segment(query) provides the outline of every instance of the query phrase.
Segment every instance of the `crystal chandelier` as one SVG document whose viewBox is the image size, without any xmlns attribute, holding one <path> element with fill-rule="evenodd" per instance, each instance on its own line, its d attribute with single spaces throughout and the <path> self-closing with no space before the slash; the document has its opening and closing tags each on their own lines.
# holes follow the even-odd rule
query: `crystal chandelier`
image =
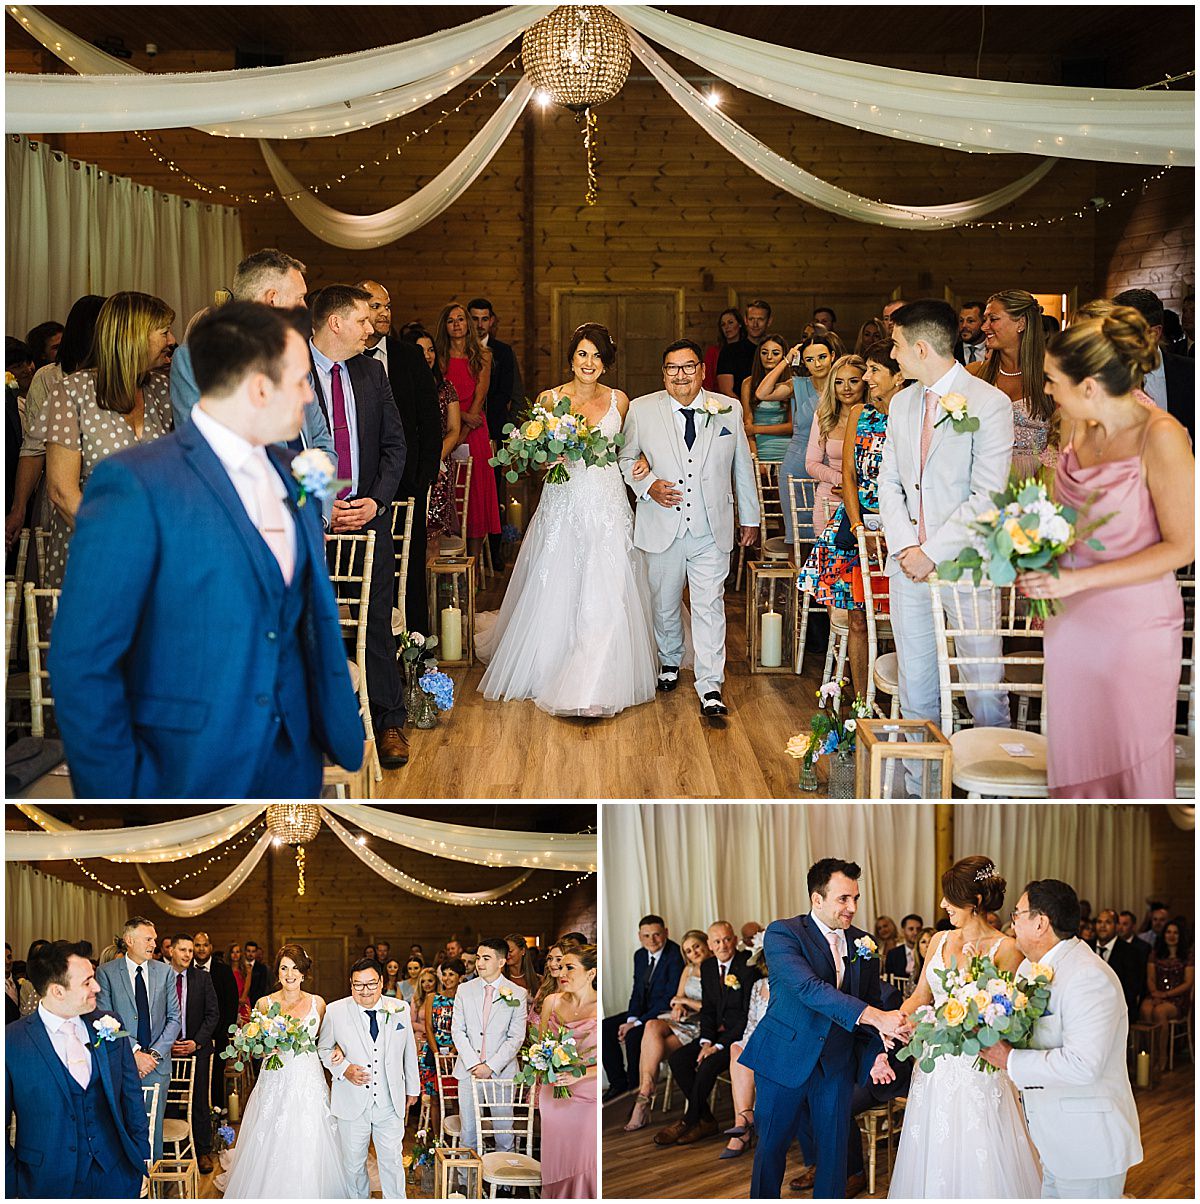
<svg viewBox="0 0 1200 1204">
<path fill-rule="evenodd" d="M 322 822 L 320 806 L 311 804 L 273 804 L 266 807 L 267 827 L 277 844 L 285 844 L 295 847 L 298 876 L 297 895 L 305 895 L 305 853 L 303 845 L 316 837 L 320 830 Z"/>
</svg>

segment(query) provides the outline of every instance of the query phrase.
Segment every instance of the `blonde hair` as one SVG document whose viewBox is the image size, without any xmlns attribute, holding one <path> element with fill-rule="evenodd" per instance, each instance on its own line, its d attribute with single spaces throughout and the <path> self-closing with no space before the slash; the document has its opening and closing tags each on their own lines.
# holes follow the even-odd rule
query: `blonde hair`
<svg viewBox="0 0 1200 1204">
<path fill-rule="evenodd" d="M 153 331 L 170 327 L 176 317 L 174 311 L 161 299 L 137 292 L 117 292 L 107 299 L 98 314 L 94 339 L 97 405 L 101 409 L 122 414 L 129 414 L 135 405 L 137 391 L 148 381 L 151 364 L 149 339 Z"/>
<path fill-rule="evenodd" d="M 848 366 L 858 369 L 861 373 L 865 373 L 866 363 L 860 356 L 853 354 L 841 355 L 834 363 L 824 382 L 815 412 L 821 437 L 826 438 L 837 427 L 842 415 L 843 406 L 836 393 L 836 377 L 841 369 Z"/>
<path fill-rule="evenodd" d="M 1078 321 L 1052 337 L 1046 350 L 1068 378 L 1077 383 L 1089 377 L 1096 379 L 1111 396 L 1122 396 L 1141 386 L 1145 374 L 1153 369 L 1157 358 L 1157 342 L 1145 319 L 1137 310 L 1127 306 L 1110 305 L 1103 315 Z M 1091 306 L 1100 309 L 1102 302 Z"/>
<path fill-rule="evenodd" d="M 1037 421 L 1048 422 L 1055 415 L 1055 406 L 1052 399 L 1047 397 L 1044 390 L 1044 360 L 1046 345 L 1041 306 L 1033 295 L 1023 290 L 1006 290 L 990 295 L 987 303 L 998 302 L 1014 321 L 1025 320 L 1025 330 L 1021 332 L 1018 353 L 1018 364 L 1021 374 L 1023 399 L 1031 417 Z M 1000 355 L 997 351 L 985 358 L 979 377 L 994 386 L 999 375 Z"/>
</svg>

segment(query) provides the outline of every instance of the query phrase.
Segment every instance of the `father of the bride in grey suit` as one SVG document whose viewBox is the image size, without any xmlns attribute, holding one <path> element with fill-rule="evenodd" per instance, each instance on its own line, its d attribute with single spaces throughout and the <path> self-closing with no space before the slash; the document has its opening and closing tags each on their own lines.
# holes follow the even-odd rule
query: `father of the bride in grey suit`
<svg viewBox="0 0 1200 1204">
<path fill-rule="evenodd" d="M 637 496 L 634 544 L 647 554 L 660 665 L 658 689 L 674 690 L 683 654 L 682 592 L 685 579 L 689 587 L 695 660 L 695 684 L 704 717 L 714 718 L 728 713 L 720 691 L 724 680 L 726 623 L 723 592 L 734 542 L 733 488 L 742 524 L 739 543 L 749 547 L 756 542 L 760 520 L 753 463 L 737 401 L 703 389 L 703 353 L 696 343 L 682 339 L 666 348 L 663 359 L 664 390 L 632 400 L 626 420 L 620 462 L 624 477 Z M 651 468 L 639 479 L 633 470 L 643 454 Z"/>
</svg>

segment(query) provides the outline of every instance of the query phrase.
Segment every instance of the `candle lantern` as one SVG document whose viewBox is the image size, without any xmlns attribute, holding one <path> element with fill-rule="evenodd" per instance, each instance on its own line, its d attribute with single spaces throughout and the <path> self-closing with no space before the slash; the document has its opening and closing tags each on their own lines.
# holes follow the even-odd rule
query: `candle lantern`
<svg viewBox="0 0 1200 1204">
<path fill-rule="evenodd" d="M 476 559 L 472 556 L 450 560 L 436 559 L 430 567 L 429 603 L 431 616 L 438 636 L 437 659 L 441 667 L 470 666 L 474 658 L 475 598 Z"/>
<path fill-rule="evenodd" d="M 922 799 L 950 799 L 952 783 L 952 752 L 950 743 L 940 729 L 929 720 L 881 719 L 866 718 L 856 721 L 856 794 L 858 798 L 881 799 L 904 799 L 910 797 L 910 784 L 906 779 L 906 766 L 918 773 L 918 797 Z"/>
<path fill-rule="evenodd" d="M 783 637 L 793 629 L 797 607 L 797 587 L 798 569 L 784 562 L 750 562 L 749 567 L 747 617 L 747 644 L 750 673 L 790 673 L 794 672 L 792 640 Z"/>
<path fill-rule="evenodd" d="M 473 1149 L 465 1147 L 437 1147 L 434 1152 L 435 1164 L 434 1198 L 445 1199 L 454 1198 L 481 1199 L 483 1195 L 482 1161 Z"/>
</svg>

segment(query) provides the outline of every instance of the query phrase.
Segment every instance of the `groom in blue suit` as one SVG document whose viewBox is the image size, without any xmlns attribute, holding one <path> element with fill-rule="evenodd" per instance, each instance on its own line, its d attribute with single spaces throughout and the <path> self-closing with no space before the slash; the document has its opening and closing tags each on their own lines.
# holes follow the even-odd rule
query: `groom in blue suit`
<svg viewBox="0 0 1200 1204">
<path fill-rule="evenodd" d="M 852 1096 L 858 1063 L 858 1046 L 868 1037 L 872 1082 L 887 1082 L 893 1075 L 881 1040 L 905 1036 L 907 1021 L 898 1011 L 882 1011 L 879 957 L 855 944 L 869 935 L 851 924 L 857 909 L 859 865 L 827 857 L 808 870 L 811 914 L 772 922 L 763 939 L 771 989 L 769 1005 L 741 1055 L 741 1064 L 754 1070 L 759 1144 L 755 1155 L 751 1198 L 780 1198 L 788 1150 L 808 1113 L 818 1154 L 814 1198 L 842 1198 L 845 1190 Z"/>
<path fill-rule="evenodd" d="M 361 764 L 364 737 L 326 565 L 319 504 L 307 504 L 291 471 L 292 452 L 271 445 L 295 438 L 311 395 L 306 341 L 279 309 L 233 301 L 200 320 L 188 341 L 201 400 L 184 427 L 152 443 L 113 456 L 96 466 L 79 511 L 48 659 L 56 710 L 76 797 L 273 798 L 318 797 L 325 757 L 351 770 Z"/>
<path fill-rule="evenodd" d="M 130 1043 L 122 1037 L 105 1042 L 100 1035 L 105 1023 L 120 1032 L 120 1019 L 95 1007 L 99 990 L 90 962 L 79 946 L 60 940 L 42 948 L 29 960 L 28 975 L 41 1000 L 37 1010 L 8 1026 L 5 1034 L 6 1134 L 16 1116 L 15 1146 L 6 1142 L 6 1197 L 11 1198 L 138 1198 L 150 1150 L 145 1109 Z"/>
</svg>

